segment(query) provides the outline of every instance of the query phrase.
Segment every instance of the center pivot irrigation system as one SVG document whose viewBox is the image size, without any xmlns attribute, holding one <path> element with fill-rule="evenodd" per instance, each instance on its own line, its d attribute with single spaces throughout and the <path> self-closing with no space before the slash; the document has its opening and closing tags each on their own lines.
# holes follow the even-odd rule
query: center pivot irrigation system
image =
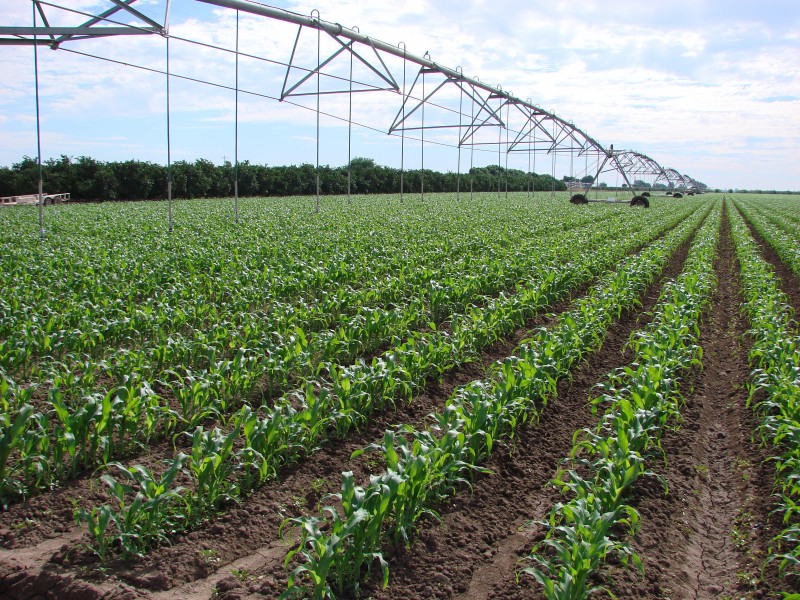
<svg viewBox="0 0 800 600">
<path fill-rule="evenodd" d="M 321 20 L 317 10 L 307 16 L 245 0 L 193 0 L 236 11 L 236 35 L 229 48 L 169 34 L 170 0 L 166 0 L 163 24 L 133 7 L 137 0 L 110 0 L 108 9 L 97 15 L 75 10 L 56 1 L 32 0 L 32 26 L 0 26 L 0 45 L 33 45 L 36 82 L 37 138 L 40 174 L 39 194 L 42 198 L 38 47 L 44 46 L 165 75 L 167 102 L 166 135 L 168 174 L 169 227 L 172 231 L 172 185 L 170 143 L 170 79 L 182 79 L 231 90 L 235 95 L 235 144 L 234 171 L 235 215 L 238 220 L 239 110 L 240 94 L 280 101 L 311 110 L 316 114 L 316 168 L 317 211 L 319 207 L 320 116 L 345 122 L 348 128 L 348 166 L 351 158 L 353 124 L 400 138 L 400 195 L 404 193 L 403 175 L 407 140 L 418 142 L 423 174 L 426 143 L 454 147 L 458 150 L 458 194 L 461 190 L 462 149 L 470 152 L 470 168 L 474 163 L 474 152 L 496 152 L 498 167 L 505 159 L 506 191 L 509 156 L 527 155 L 529 174 L 536 168 L 536 156 L 544 154 L 549 159 L 554 180 L 557 156 L 568 155 L 572 179 L 584 179 L 584 193 L 606 172 L 616 172 L 632 191 L 642 176 L 671 188 L 697 188 L 702 184 L 672 168 L 663 168 L 653 159 L 636 151 L 608 149 L 573 124 L 507 91 L 463 74 L 461 67 L 450 69 L 431 60 L 427 52 L 422 57 L 408 52 L 403 42 L 393 46 L 336 23 Z M 155 34 L 165 39 L 166 69 L 161 70 L 74 50 L 72 45 L 91 38 Z M 170 39 L 232 54 L 235 59 L 235 81 L 233 87 L 170 71 Z M 239 50 L 239 13 L 266 18 L 268 27 L 281 23 L 299 26 L 287 60 Z M 397 103 L 384 103 L 395 115 L 378 126 L 353 119 L 353 95 L 365 93 L 391 94 Z M 253 82 L 240 86 L 240 64 L 242 60 L 259 62 L 284 71 L 280 90 L 255 91 Z M 346 115 L 321 111 L 320 100 L 326 95 L 346 95 L 348 99 Z M 64 13 L 83 22 L 75 25 L 52 26 Z M 498 189 L 500 194 L 502 169 L 498 168 Z M 44 235 L 40 202 L 40 234 Z M 419 184 L 424 198 L 424 176 Z M 350 195 L 350 175 L 348 169 L 348 200 Z"/>
</svg>

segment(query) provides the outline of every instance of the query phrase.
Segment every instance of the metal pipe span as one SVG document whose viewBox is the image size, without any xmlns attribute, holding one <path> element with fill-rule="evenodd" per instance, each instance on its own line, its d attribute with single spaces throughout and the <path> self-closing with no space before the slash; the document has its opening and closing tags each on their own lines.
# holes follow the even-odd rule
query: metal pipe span
<svg viewBox="0 0 800 600">
<path fill-rule="evenodd" d="M 448 68 L 428 59 L 408 52 L 398 47 L 362 34 L 339 24 L 244 0 L 197 0 L 204 3 L 242 11 L 324 31 L 333 36 L 341 36 L 363 44 L 368 45 L 400 58 L 413 62 L 425 68 L 440 72 L 450 78 L 466 82 L 471 86 L 481 89 L 494 96 L 502 97 L 516 104 L 526 106 L 537 114 L 558 122 L 561 126 L 579 134 L 600 152 L 611 158 L 612 153 L 578 127 L 531 103 L 511 95 L 501 89 L 493 87 L 453 69 Z"/>
</svg>

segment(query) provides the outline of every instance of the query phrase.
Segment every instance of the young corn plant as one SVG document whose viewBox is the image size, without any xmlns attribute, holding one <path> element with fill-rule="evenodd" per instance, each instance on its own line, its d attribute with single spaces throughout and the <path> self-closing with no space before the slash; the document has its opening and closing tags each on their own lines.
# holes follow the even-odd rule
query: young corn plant
<svg viewBox="0 0 800 600">
<path fill-rule="evenodd" d="M 102 397 L 94 395 L 85 398 L 80 406 L 73 411 L 65 403 L 58 388 L 50 388 L 49 399 L 56 417 L 55 424 L 54 454 L 58 458 L 65 457 L 69 462 L 67 474 L 73 476 L 82 468 L 87 468 L 95 464 L 100 455 L 106 460 L 112 454 L 110 446 L 113 431 L 114 411 L 120 404 L 109 395 Z M 61 466 L 57 462 L 56 469 Z"/>
<path fill-rule="evenodd" d="M 287 588 L 280 598 L 303 598 L 310 597 L 315 600 L 334 599 L 345 594 L 357 593 L 361 582 L 368 574 L 376 561 L 382 571 L 384 587 L 388 581 L 388 566 L 380 550 L 381 534 L 381 525 L 388 511 L 390 500 L 390 493 L 380 485 L 371 485 L 366 489 L 356 485 L 352 472 L 344 472 L 342 476 L 342 492 L 335 496 L 342 504 L 342 515 L 333 506 L 326 506 L 323 511 L 327 518 L 305 517 L 288 519 L 283 526 L 290 524 L 301 527 L 300 539 L 295 549 L 288 553 L 285 562 L 286 566 L 298 555 L 303 559 L 302 563 L 293 569 L 289 576 Z"/>
<path fill-rule="evenodd" d="M 145 549 L 155 544 L 169 542 L 169 536 L 183 529 L 190 513 L 186 503 L 185 488 L 175 484 L 189 457 L 182 453 L 164 463 L 169 466 L 160 477 L 155 477 L 151 471 L 140 465 L 127 468 L 119 463 L 109 463 L 108 467 L 114 474 L 108 473 L 101 476 L 113 501 L 111 505 L 106 505 L 88 510 L 82 508 L 75 511 L 75 519 L 77 524 L 86 524 L 93 540 L 92 549 L 102 559 L 106 558 L 109 547 L 118 548 L 124 557 L 141 556 Z M 115 526 L 112 534 L 107 531 L 110 522 Z"/>
<path fill-rule="evenodd" d="M 557 504 L 548 521 L 541 524 L 553 531 L 558 531 L 560 535 L 545 538 L 534 550 L 530 557 L 535 565 L 523 568 L 521 572 L 532 576 L 543 588 L 544 596 L 550 600 L 576 600 L 583 599 L 595 592 L 608 591 L 601 585 L 589 587 L 589 577 L 599 565 L 610 555 L 621 556 L 623 564 L 631 561 L 641 568 L 641 562 L 629 546 L 615 538 L 610 530 L 617 525 L 626 525 L 631 536 L 638 530 L 638 515 L 632 507 L 622 505 L 608 511 L 600 499 L 590 495 L 566 504 Z M 552 554 L 551 559 L 545 550 Z"/>
<path fill-rule="evenodd" d="M 255 489 L 268 479 L 277 475 L 278 470 L 282 465 L 293 462 L 305 453 L 307 447 L 301 443 L 306 431 L 302 423 L 296 418 L 297 410 L 286 404 L 279 404 L 267 411 L 266 416 L 262 418 L 247 405 L 243 406 L 237 416 L 235 428 L 241 431 L 244 438 L 244 446 L 238 453 L 238 459 L 241 466 L 239 485 L 243 492 Z"/>
<path fill-rule="evenodd" d="M 18 478 L 22 465 L 18 462 L 9 464 L 9 460 L 13 451 L 21 446 L 29 421 L 33 417 L 35 410 L 31 404 L 26 404 L 21 407 L 13 421 L 7 411 L 0 412 L 0 507 L 7 508 L 11 500 L 23 495 L 26 489 L 24 480 Z"/>
<path fill-rule="evenodd" d="M 451 458 L 444 456 L 438 447 L 436 438 L 431 436 L 420 436 L 409 440 L 391 431 L 386 431 L 382 442 L 374 444 L 361 451 L 356 451 L 352 456 L 357 456 L 366 451 L 377 451 L 383 454 L 386 464 L 386 472 L 380 475 L 372 477 L 368 489 L 376 488 L 381 490 L 382 496 L 387 500 L 386 513 L 381 515 L 381 521 L 390 516 L 387 534 L 396 542 L 408 544 L 413 537 L 415 523 L 424 513 L 438 518 L 437 514 L 429 508 L 431 495 L 440 496 L 440 489 L 444 480 L 443 476 L 442 462 Z"/>
<path fill-rule="evenodd" d="M 233 476 L 238 466 L 233 448 L 234 442 L 240 433 L 236 428 L 224 436 L 218 427 L 208 432 L 197 426 L 192 436 L 192 447 L 188 463 L 195 484 L 191 492 L 186 495 L 186 504 L 193 512 L 188 516 L 190 523 L 196 522 L 217 511 L 220 507 L 237 499 L 240 491 Z"/>
</svg>

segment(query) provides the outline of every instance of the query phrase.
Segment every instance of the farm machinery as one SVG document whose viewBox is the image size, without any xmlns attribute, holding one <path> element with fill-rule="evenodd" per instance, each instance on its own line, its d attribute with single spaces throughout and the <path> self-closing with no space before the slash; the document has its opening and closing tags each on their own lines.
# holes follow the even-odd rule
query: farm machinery
<svg viewBox="0 0 800 600">
<path fill-rule="evenodd" d="M 28 195 L 23 195 L 0 197 L 0 206 L 39 205 L 39 194 L 30 194 Z M 41 201 L 44 206 L 59 204 L 70 199 L 70 193 L 59 193 L 57 194 L 41 194 Z"/>
</svg>

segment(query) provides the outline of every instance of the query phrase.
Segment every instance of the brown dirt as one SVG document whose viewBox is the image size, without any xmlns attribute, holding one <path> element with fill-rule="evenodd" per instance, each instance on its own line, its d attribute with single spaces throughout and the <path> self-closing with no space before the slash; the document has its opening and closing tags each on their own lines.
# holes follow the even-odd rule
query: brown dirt
<svg viewBox="0 0 800 600">
<path fill-rule="evenodd" d="M 667 465 L 652 466 L 668 480 L 669 493 L 665 496 L 660 485 L 652 481 L 636 486 L 634 502 L 642 517 L 641 528 L 634 541 L 634 547 L 644 561 L 646 577 L 642 579 L 632 570 L 609 569 L 606 580 L 613 581 L 612 591 L 620 598 L 758 598 L 772 596 L 778 589 L 791 590 L 791 581 L 778 582 L 773 565 L 761 570 L 772 537 L 777 533 L 776 524 L 769 514 L 774 505 L 770 494 L 775 475 L 772 463 L 765 463 L 766 451 L 751 440 L 756 424 L 751 411 L 746 407 L 747 393 L 744 385 L 749 372 L 744 337 L 746 323 L 739 311 L 740 299 L 738 272 L 727 221 L 724 217 L 719 257 L 715 266 L 719 282 L 712 309 L 702 327 L 703 371 L 696 377 L 694 394 L 687 394 L 687 404 L 683 411 L 684 422 L 680 430 L 667 432 L 664 438 Z"/>
</svg>

